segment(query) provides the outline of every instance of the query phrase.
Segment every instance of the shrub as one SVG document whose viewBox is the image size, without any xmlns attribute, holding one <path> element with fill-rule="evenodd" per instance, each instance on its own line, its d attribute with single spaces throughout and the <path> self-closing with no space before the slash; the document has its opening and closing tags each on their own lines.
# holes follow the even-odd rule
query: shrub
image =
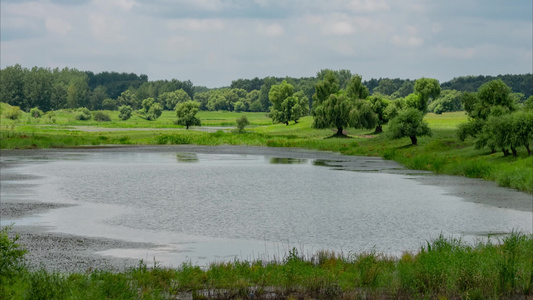
<svg viewBox="0 0 533 300">
<path fill-rule="evenodd" d="M 122 120 L 127 120 L 131 117 L 132 113 L 133 110 L 132 110 L 131 106 L 127 105 L 124 105 L 119 107 L 119 118 Z"/>
<path fill-rule="evenodd" d="M 103 122 L 107 122 L 111 121 L 111 120 L 110 116 L 102 112 L 96 112 L 94 115 L 94 120 L 97 121 Z"/>
<path fill-rule="evenodd" d="M 10 107 L 5 109 L 3 114 L 5 118 L 11 119 L 12 120 L 16 120 L 21 116 L 22 112 L 18 106 L 12 106 Z"/>
<path fill-rule="evenodd" d="M 244 130 L 246 126 L 250 124 L 249 121 L 245 115 L 244 115 L 237 119 L 236 118 L 237 127 L 237 131 L 240 133 L 242 133 Z"/>
<path fill-rule="evenodd" d="M 31 117 L 35 118 L 39 118 L 44 115 L 43 111 L 42 111 L 36 107 L 30 110 L 30 113 Z"/>
<path fill-rule="evenodd" d="M 81 107 L 77 109 L 76 120 L 89 120 L 93 117 L 92 116 L 90 112 L 89 109 L 88 109 L 84 107 Z"/>
<path fill-rule="evenodd" d="M 6 290 L 8 286 L 12 284 L 16 279 L 25 269 L 25 255 L 27 251 L 24 247 L 17 243 L 19 236 L 17 235 L 10 237 L 8 233 L 12 226 L 6 226 L 0 230 L 0 298 L 3 299 L 7 292 Z"/>
</svg>

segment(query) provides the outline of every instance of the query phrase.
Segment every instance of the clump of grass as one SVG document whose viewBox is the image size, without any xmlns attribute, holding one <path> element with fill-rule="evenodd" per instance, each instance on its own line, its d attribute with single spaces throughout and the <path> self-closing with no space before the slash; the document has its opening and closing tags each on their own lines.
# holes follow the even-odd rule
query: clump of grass
<svg viewBox="0 0 533 300">
<path fill-rule="evenodd" d="M 342 255 L 329 251 L 319 251 L 316 255 L 303 256 L 293 247 L 282 260 L 262 261 L 244 261 L 238 260 L 213 263 L 206 268 L 201 268 L 190 263 L 185 263 L 177 269 L 164 268 L 155 262 L 150 268 L 143 260 L 136 266 L 124 272 L 118 273 L 96 270 L 85 273 L 62 274 L 43 270 L 21 272 L 7 287 L 10 293 L 8 298 L 27 299 L 169 299 L 184 294 L 198 298 L 320 298 L 475 298 L 517 298 L 531 296 L 533 283 L 533 236 L 514 232 L 501 240 L 481 242 L 470 246 L 457 238 L 440 236 L 430 241 L 417 252 L 406 252 L 399 258 L 389 257 L 374 251 L 358 254 Z"/>
</svg>

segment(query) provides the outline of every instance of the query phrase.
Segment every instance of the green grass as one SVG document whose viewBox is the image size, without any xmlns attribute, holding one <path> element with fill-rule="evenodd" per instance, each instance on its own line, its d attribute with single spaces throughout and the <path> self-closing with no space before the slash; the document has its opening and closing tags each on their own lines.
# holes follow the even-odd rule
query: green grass
<svg viewBox="0 0 533 300">
<path fill-rule="evenodd" d="M 208 297 L 230 299 L 248 299 L 252 293 L 258 299 L 269 297 L 279 299 L 303 298 L 326 299 L 387 298 L 410 299 L 430 298 L 453 299 L 465 298 L 480 299 L 522 298 L 533 295 L 533 235 L 525 235 L 516 232 L 499 240 L 494 239 L 469 245 L 459 239 L 440 236 L 430 241 L 417 252 L 406 252 L 400 257 L 391 257 L 373 252 L 342 255 L 326 251 L 320 251 L 312 255 L 302 255 L 294 248 L 281 259 L 250 261 L 233 260 L 235 261 L 213 263 L 204 268 L 186 263 L 177 268 L 164 268 L 155 263 L 151 267 L 142 261 L 135 267 L 124 272 L 116 273 L 100 270 L 69 274 L 23 269 L 10 275 L 10 284 L 3 287 L 0 298 L 11 299 L 172 299 L 185 293 L 197 299 Z"/>
</svg>

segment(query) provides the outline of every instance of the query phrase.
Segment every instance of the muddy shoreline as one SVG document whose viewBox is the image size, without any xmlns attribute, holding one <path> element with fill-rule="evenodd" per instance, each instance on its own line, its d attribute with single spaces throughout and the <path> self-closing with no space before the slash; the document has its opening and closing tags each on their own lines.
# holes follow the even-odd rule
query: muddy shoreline
<svg viewBox="0 0 533 300">
<path fill-rule="evenodd" d="M 95 152 L 190 152 L 220 154 L 262 155 L 274 157 L 323 160 L 325 166 L 337 169 L 352 171 L 393 173 L 398 174 L 429 175 L 412 177 L 421 184 L 441 186 L 451 195 L 462 197 L 467 201 L 521 211 L 533 211 L 533 196 L 510 189 L 499 188 L 494 192 L 495 183 L 460 177 L 433 175 L 427 172 L 409 170 L 396 163 L 373 157 L 352 157 L 330 152 L 323 152 L 290 148 L 249 147 L 243 146 L 210 146 L 177 145 L 173 146 L 123 146 L 87 147 L 60 149 L 30 150 L 0 150 L 0 177 L 3 190 L 13 190 L 24 193 L 24 180 L 33 179 L 31 176 L 7 174 L 1 171 L 24 164 L 16 160 L 22 157 L 30 160 L 59 158 L 69 154 L 79 154 Z M 118 271 L 139 265 L 138 259 L 125 259 L 99 255 L 96 252 L 112 249 L 152 248 L 158 245 L 143 243 L 137 243 L 101 238 L 93 238 L 50 232 L 46 227 L 24 226 L 17 226 L 15 220 L 66 206 L 65 204 L 43 203 L 33 199 L 16 200 L 12 199 L 2 199 L 0 203 L 0 217 L 4 220 L 14 220 L 15 224 L 11 233 L 20 235 L 20 242 L 26 246 L 29 252 L 27 256 L 31 268 L 44 267 L 49 270 L 64 272 L 85 272 L 89 270 L 100 269 Z"/>
</svg>

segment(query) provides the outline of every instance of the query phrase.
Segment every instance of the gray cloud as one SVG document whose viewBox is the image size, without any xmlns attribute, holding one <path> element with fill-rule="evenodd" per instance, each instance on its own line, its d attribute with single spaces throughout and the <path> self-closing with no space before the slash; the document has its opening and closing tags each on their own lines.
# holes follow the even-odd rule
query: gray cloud
<svg viewBox="0 0 533 300">
<path fill-rule="evenodd" d="M 159 0 L 74 1 L 60 0 L 24 1 L 3 0 L 1 37 L 2 67 L 19 63 L 25 66 L 74 67 L 83 70 L 145 73 L 152 79 L 191 79 L 195 84 L 213 87 L 229 85 L 233 79 L 270 76 L 312 76 L 322 68 L 349 69 L 367 79 L 374 77 L 398 77 L 415 79 L 423 76 L 446 80 L 462 75 L 496 75 L 500 73 L 531 73 L 532 55 L 531 0 L 518 0 L 509 2 L 472 0 L 433 1 L 415 0 L 398 1 L 342 0 L 213 0 L 181 1 Z"/>
</svg>

